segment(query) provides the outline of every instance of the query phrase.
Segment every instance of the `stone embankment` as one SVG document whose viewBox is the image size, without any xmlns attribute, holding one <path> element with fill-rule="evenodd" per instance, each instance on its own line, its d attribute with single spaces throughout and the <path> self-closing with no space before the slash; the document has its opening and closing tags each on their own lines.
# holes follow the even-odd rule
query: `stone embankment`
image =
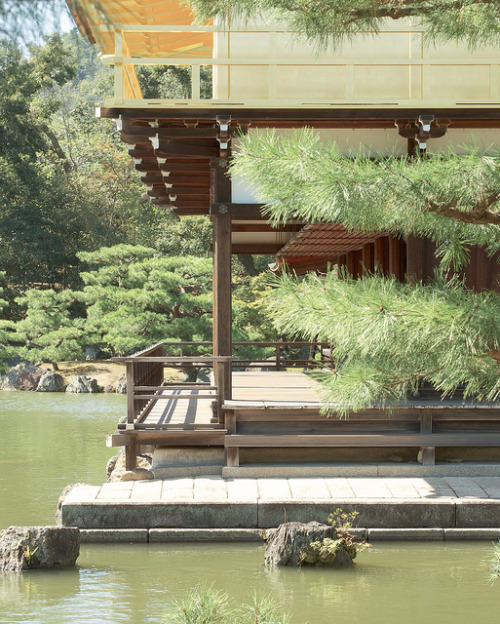
<svg viewBox="0 0 500 624">
<path fill-rule="evenodd" d="M 74 375 L 69 382 L 58 372 L 40 366 L 29 364 L 19 364 L 11 369 L 2 379 L 0 389 L 6 391 L 64 392 L 69 393 L 86 393 L 114 392 L 122 394 L 126 394 L 126 379 L 124 374 L 120 374 L 115 383 L 101 386 L 96 378 L 83 375 Z"/>
</svg>

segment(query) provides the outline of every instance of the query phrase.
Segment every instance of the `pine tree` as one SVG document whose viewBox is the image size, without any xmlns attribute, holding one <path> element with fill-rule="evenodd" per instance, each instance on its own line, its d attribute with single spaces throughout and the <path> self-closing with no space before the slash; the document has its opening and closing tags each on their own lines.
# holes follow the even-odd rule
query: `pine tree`
<svg viewBox="0 0 500 624">
<path fill-rule="evenodd" d="M 428 40 L 452 41 L 464 43 L 473 47 L 484 44 L 500 45 L 500 31 L 498 27 L 500 16 L 500 0 L 312 0 L 305 2 L 301 0 L 187 0 L 202 23 L 213 18 L 235 22 L 254 17 L 262 17 L 283 23 L 292 31 L 321 46 L 330 45 L 336 46 L 362 32 L 370 31 L 377 32 L 385 21 L 412 18 L 423 22 Z"/>
</svg>

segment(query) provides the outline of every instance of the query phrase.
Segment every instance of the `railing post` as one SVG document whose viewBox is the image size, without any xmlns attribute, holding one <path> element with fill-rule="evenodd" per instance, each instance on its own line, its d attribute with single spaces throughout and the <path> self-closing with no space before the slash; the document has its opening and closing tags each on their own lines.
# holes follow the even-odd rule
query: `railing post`
<svg viewBox="0 0 500 624">
<path fill-rule="evenodd" d="M 223 424 L 222 406 L 226 397 L 226 362 L 217 362 L 216 371 L 217 399 L 217 419 L 219 424 Z"/>
<path fill-rule="evenodd" d="M 276 370 L 279 371 L 281 370 L 281 345 L 278 343 L 276 343 Z"/>
<path fill-rule="evenodd" d="M 126 372 L 127 394 L 127 429 L 133 429 L 134 427 L 135 414 L 134 393 L 134 362 L 126 362 Z"/>
</svg>

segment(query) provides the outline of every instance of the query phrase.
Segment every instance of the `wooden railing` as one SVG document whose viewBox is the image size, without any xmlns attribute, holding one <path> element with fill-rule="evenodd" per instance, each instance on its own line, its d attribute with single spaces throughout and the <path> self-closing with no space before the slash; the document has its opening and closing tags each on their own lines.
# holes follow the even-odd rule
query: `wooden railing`
<svg viewBox="0 0 500 624">
<path fill-rule="evenodd" d="M 221 407 L 225 399 L 231 398 L 231 389 L 226 387 L 224 372 L 231 364 L 232 356 L 164 356 L 164 343 L 158 343 L 147 349 L 126 357 L 115 357 L 113 361 L 126 364 L 127 391 L 127 416 L 126 429 L 132 430 L 144 428 L 144 422 L 156 402 L 162 400 L 212 400 L 214 412 L 217 418 L 221 415 Z M 164 381 L 164 368 L 177 366 L 202 368 L 214 367 L 214 373 L 213 382 L 200 382 Z M 205 393 L 178 393 L 187 390 L 200 390 Z"/>
<path fill-rule="evenodd" d="M 238 347 L 270 349 L 274 349 L 274 355 L 264 359 L 246 359 L 230 356 L 196 355 L 183 355 L 183 351 L 213 347 L 211 342 L 162 342 L 129 356 L 112 358 L 116 362 L 125 363 L 127 384 L 127 419 L 125 427 L 128 430 L 139 430 L 145 428 L 144 422 L 157 401 L 168 400 L 212 400 L 215 421 L 222 424 L 223 420 L 221 408 L 225 400 L 231 399 L 232 387 L 226 381 L 231 379 L 229 368 L 250 368 L 263 367 L 277 371 L 295 367 L 306 368 L 331 365 L 330 353 L 327 343 L 315 342 L 295 342 L 289 341 L 255 342 L 234 342 L 233 346 L 237 352 Z M 198 368 L 213 368 L 212 380 L 208 382 L 196 381 L 164 381 L 164 370 L 167 367 Z M 306 348 L 310 357 L 290 357 L 290 352 L 298 350 L 298 356 Z M 173 356 L 164 354 L 178 348 L 182 354 Z M 317 360 L 312 359 L 316 351 L 320 354 Z M 202 393 L 185 392 L 196 389 Z"/>
<path fill-rule="evenodd" d="M 330 345 L 326 342 L 276 341 L 237 341 L 232 343 L 233 348 L 232 361 L 232 369 L 265 367 L 280 371 L 289 368 L 314 368 L 318 366 L 331 366 Z M 174 349 L 193 348 L 212 348 L 212 342 L 164 342 L 162 346 Z M 267 358 L 245 357 L 238 354 L 245 348 L 252 348 L 273 350 Z M 308 350 L 308 357 L 304 357 L 303 350 Z"/>
</svg>

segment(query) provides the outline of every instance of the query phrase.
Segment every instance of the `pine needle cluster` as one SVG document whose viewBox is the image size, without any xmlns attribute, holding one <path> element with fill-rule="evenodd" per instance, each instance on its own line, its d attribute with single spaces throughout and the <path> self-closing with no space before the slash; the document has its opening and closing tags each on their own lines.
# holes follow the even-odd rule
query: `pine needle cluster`
<svg viewBox="0 0 500 624">
<path fill-rule="evenodd" d="M 498 46 L 500 42 L 498 23 L 500 16 L 500 0 L 356 0 L 310 0 L 306 2 L 302 0 L 186 0 L 187 4 L 193 8 L 200 22 L 215 18 L 229 22 L 240 22 L 253 18 L 264 18 L 285 23 L 290 30 L 323 47 L 328 45 L 336 47 L 360 33 L 380 31 L 386 21 L 412 18 L 425 25 L 428 41 L 455 41 L 474 47 L 484 44 Z"/>
<path fill-rule="evenodd" d="M 300 280 L 286 274 L 277 279 L 277 286 L 270 299 L 271 312 L 278 330 L 306 339 L 326 341 L 334 346 L 335 370 L 316 372 L 326 410 L 345 416 L 350 412 L 376 405 L 390 407 L 415 394 L 423 383 L 430 383 L 446 397 L 463 385 L 465 396 L 485 400 L 497 400 L 500 396 L 500 295 L 494 292 L 476 293 L 466 289 L 458 279 L 447 282 L 438 278 L 433 284 L 404 284 L 390 278 L 375 275 L 358 281 L 332 272 L 325 276 L 309 275 Z"/>
<path fill-rule="evenodd" d="M 196 586 L 181 601 L 173 603 L 173 615 L 164 620 L 164 624 L 289 624 L 289 617 L 278 610 L 274 601 L 270 598 L 259 598 L 255 596 L 250 604 L 236 606 L 230 602 L 228 595 L 224 592 L 216 590 L 212 587 Z"/>
</svg>

